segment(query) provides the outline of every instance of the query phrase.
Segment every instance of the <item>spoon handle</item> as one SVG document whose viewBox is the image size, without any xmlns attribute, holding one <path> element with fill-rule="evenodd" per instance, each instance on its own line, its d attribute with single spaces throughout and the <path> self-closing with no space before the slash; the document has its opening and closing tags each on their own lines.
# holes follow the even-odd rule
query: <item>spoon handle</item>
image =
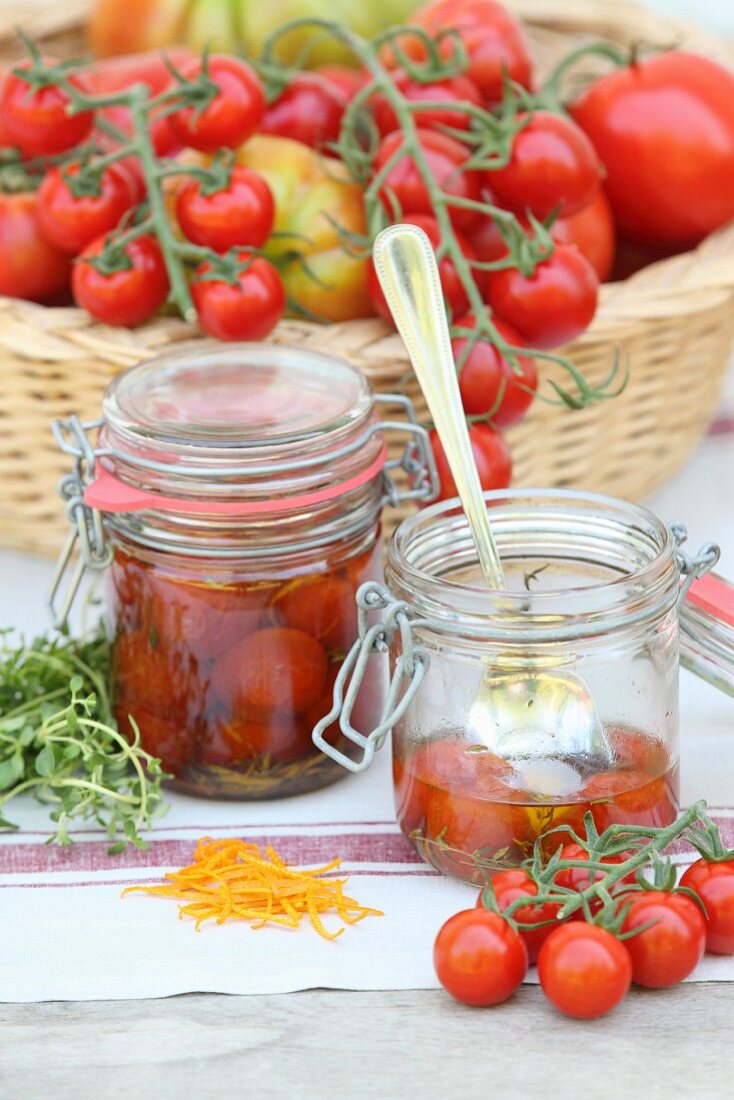
<svg viewBox="0 0 734 1100">
<path fill-rule="evenodd" d="M 433 249 L 426 234 L 416 226 L 398 224 L 383 230 L 374 241 L 373 260 L 378 278 L 396 325 L 405 345 L 440 439 L 468 521 L 485 581 L 490 588 L 503 588 L 502 566 L 493 536 L 464 417 L 439 276 Z"/>
</svg>

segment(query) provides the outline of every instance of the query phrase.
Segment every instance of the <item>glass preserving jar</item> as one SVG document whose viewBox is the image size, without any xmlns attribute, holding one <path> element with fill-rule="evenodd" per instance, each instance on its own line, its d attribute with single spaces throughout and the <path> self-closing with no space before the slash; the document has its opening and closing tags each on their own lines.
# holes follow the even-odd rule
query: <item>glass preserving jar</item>
<svg viewBox="0 0 734 1100">
<path fill-rule="evenodd" d="M 658 826 L 671 822 L 678 810 L 678 760 L 679 605 L 691 581 L 715 565 L 719 550 L 710 544 L 693 560 L 682 551 L 683 528 L 669 528 L 646 509 L 595 494 L 529 490 L 485 494 L 503 566 L 506 588 L 493 592 L 484 585 L 466 519 L 454 501 L 441 502 L 402 522 L 389 544 L 385 585 L 366 585 L 359 594 L 361 640 L 346 660 L 329 716 L 364 753 L 361 761 L 340 759 L 352 771 L 365 767 L 392 727 L 394 791 L 398 823 L 425 859 L 443 872 L 474 883 L 531 855 L 536 838 L 563 824 L 581 833 L 584 813 L 590 811 L 600 832 L 612 823 Z M 362 697 L 358 671 L 368 666 L 365 654 L 389 649 L 392 679 L 387 712 L 369 737 L 351 727 L 350 714 Z M 335 760 L 340 750 L 322 740 L 323 722 L 314 730 L 314 741 Z M 569 838 L 564 832 L 547 837 L 546 854 Z M 373 623 L 375 611 L 382 611 L 382 623 Z"/>
<path fill-rule="evenodd" d="M 345 362 L 304 350 L 258 344 L 226 346 L 196 343 L 120 374 L 105 392 L 102 421 L 83 426 L 75 417 L 55 425 L 56 439 L 75 459 L 75 471 L 60 486 L 73 525 L 51 596 L 58 600 L 65 569 L 74 570 L 57 620 L 65 618 L 85 565 L 106 570 L 106 602 L 112 642 L 112 693 L 119 727 L 129 736 L 139 727 L 142 744 L 173 775 L 169 785 L 190 794 L 253 800 L 318 789 L 343 773 L 314 748 L 310 730 L 330 707 L 333 681 L 358 632 L 355 593 L 363 583 L 382 579 L 380 516 L 384 503 L 399 499 L 390 477 L 377 401 L 408 402 L 374 395 L 362 374 Z M 415 480 L 410 495 L 427 496 L 435 491 L 423 429 L 410 421 L 388 422 L 410 433 L 404 459 Z M 369 729 L 379 718 L 384 692 L 382 671 L 373 669 L 358 718 Z M 336 724 L 325 735 L 348 748 Z M 86 433 L 98 428 L 94 444 Z"/>
</svg>

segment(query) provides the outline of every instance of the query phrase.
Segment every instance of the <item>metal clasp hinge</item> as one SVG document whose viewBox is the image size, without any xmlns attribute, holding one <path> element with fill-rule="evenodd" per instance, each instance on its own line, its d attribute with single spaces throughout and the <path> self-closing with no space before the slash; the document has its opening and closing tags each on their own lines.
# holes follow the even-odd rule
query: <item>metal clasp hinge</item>
<svg viewBox="0 0 734 1100">
<path fill-rule="evenodd" d="M 53 574 L 48 596 L 48 606 L 54 628 L 64 627 L 86 569 L 102 570 L 110 564 L 113 552 L 106 540 L 101 512 L 84 504 L 85 487 L 95 478 L 96 455 L 88 433 L 100 427 L 102 421 L 82 422 L 74 415 L 66 420 L 56 420 L 52 426 L 54 437 L 61 450 L 74 458 L 73 472 L 62 477 L 57 490 L 65 504 L 65 511 L 71 527 L 66 539 Z"/>
<path fill-rule="evenodd" d="M 717 564 L 721 555 L 721 551 L 718 544 L 711 542 L 704 544 L 695 556 L 690 555 L 682 549 L 683 544 L 687 541 L 688 533 L 686 526 L 682 522 L 674 521 L 669 524 L 669 528 L 673 536 L 676 547 L 676 555 L 682 579 L 678 595 L 678 606 L 682 605 L 693 582 L 711 571 Z"/>
<path fill-rule="evenodd" d="M 395 599 L 386 587 L 375 582 L 367 582 L 357 592 L 359 624 L 359 638 L 347 655 L 334 683 L 332 710 L 315 725 L 312 735 L 313 743 L 325 754 L 352 772 L 361 772 L 370 765 L 376 751 L 382 746 L 388 733 L 402 717 L 421 685 L 429 666 L 430 658 L 426 650 L 413 644 L 412 633 L 412 610 L 407 603 Z M 353 728 L 351 717 L 369 661 L 373 655 L 386 655 L 395 636 L 399 631 L 401 650 L 396 660 L 380 722 L 368 735 Z M 338 718 L 342 734 L 364 751 L 361 759 L 354 760 L 324 739 L 324 732 Z M 369 625 L 369 614 L 376 611 L 385 611 L 383 622 Z"/>
<path fill-rule="evenodd" d="M 427 430 L 418 422 L 411 399 L 403 394 L 374 394 L 375 404 L 400 406 L 407 420 L 380 420 L 378 430 L 390 429 L 408 434 L 409 438 L 400 457 L 388 461 L 385 466 L 384 475 L 385 490 L 382 503 L 397 506 L 404 502 L 413 500 L 427 503 L 436 499 L 440 490 L 440 484 L 435 459 Z M 400 468 L 407 474 L 409 488 L 404 490 L 399 489 L 389 471 Z"/>
</svg>

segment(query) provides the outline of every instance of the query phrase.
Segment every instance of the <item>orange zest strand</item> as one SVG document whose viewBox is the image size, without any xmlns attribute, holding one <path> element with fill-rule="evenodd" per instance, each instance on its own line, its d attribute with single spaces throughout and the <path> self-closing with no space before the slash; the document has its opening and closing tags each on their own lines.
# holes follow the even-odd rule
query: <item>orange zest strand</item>
<svg viewBox="0 0 734 1100">
<path fill-rule="evenodd" d="M 306 916 L 319 936 L 329 940 L 337 939 L 347 925 L 355 924 L 367 916 L 383 916 L 381 911 L 366 907 L 344 893 L 346 879 L 324 878 L 341 867 L 341 859 L 336 859 L 323 866 L 308 870 L 289 866 L 270 846 L 263 853 L 259 845 L 236 838 L 217 840 L 204 836 L 198 841 L 191 865 L 165 875 L 166 882 L 149 886 L 130 886 L 121 893 L 123 897 L 133 891 L 180 900 L 179 917 L 193 918 L 197 932 L 203 923 L 212 919 L 221 924 L 228 920 L 250 921 L 252 928 L 261 928 L 270 923 L 295 929 Z M 343 924 L 337 931 L 329 931 L 322 922 L 321 914 L 335 912 Z"/>
</svg>

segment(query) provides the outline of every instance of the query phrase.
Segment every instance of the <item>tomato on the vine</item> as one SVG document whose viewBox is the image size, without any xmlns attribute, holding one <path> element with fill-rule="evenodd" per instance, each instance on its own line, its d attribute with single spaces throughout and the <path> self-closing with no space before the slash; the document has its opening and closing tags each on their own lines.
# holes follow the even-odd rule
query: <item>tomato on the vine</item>
<svg viewBox="0 0 734 1100">
<path fill-rule="evenodd" d="M 651 988 L 665 988 L 680 982 L 695 969 L 703 955 L 706 943 L 706 923 L 702 912 L 695 901 L 681 893 L 646 890 L 621 898 L 620 906 L 628 906 L 621 932 L 628 933 L 650 922 L 655 922 L 624 941 L 632 962 L 632 978 L 636 984 Z"/>
<path fill-rule="evenodd" d="M 471 113 L 453 108 L 451 104 L 481 106 L 481 96 L 475 84 L 467 76 L 459 75 L 427 83 L 421 83 L 412 78 L 409 73 L 401 69 L 392 72 L 392 79 L 398 90 L 409 103 L 418 105 L 428 102 L 441 102 L 442 106 L 418 110 L 413 115 L 416 124 L 422 129 L 435 129 L 445 126 L 467 131 L 471 125 Z M 393 108 L 383 94 L 378 93 L 373 97 L 372 106 L 376 126 L 383 137 L 392 132 L 400 129 L 400 122 Z"/>
<path fill-rule="evenodd" d="M 466 147 L 447 135 L 430 130 L 419 130 L 419 139 L 427 165 L 439 189 L 448 197 L 477 201 L 480 195 L 480 173 L 462 169 L 469 155 Z M 389 171 L 380 190 L 380 198 L 390 215 L 426 214 L 433 215 L 434 211 L 428 189 L 412 157 L 405 152 Z M 402 147 L 405 138 L 400 130 L 388 135 L 380 142 L 374 164 L 375 175 L 381 171 Z M 477 215 L 474 210 L 452 205 L 448 209 L 452 224 L 460 229 L 474 222 Z"/>
<path fill-rule="evenodd" d="M 316 73 L 299 73 L 293 77 L 278 98 L 266 108 L 260 129 L 264 133 L 295 139 L 313 148 L 319 149 L 338 140 L 343 115 L 347 102 L 345 96 L 328 78 Z"/>
<path fill-rule="evenodd" d="M 187 179 L 178 190 L 176 200 L 176 217 L 183 233 L 192 242 L 222 252 L 240 246 L 261 247 L 272 232 L 275 214 L 273 196 L 265 180 L 253 170 L 245 167 L 236 166 L 232 169 L 228 185 L 219 190 L 210 191 L 196 178 Z"/>
<path fill-rule="evenodd" d="M 484 491 L 509 487 L 512 471 L 512 462 L 509 448 L 502 434 L 488 424 L 479 422 L 469 425 L 469 437 L 479 476 L 480 483 Z M 430 441 L 436 462 L 440 484 L 440 492 L 437 499 L 444 500 L 457 496 L 457 489 L 446 458 L 444 450 L 437 433 L 433 430 L 430 434 Z"/>
<path fill-rule="evenodd" d="M 342 95 L 343 99 L 347 104 L 370 80 L 370 74 L 365 70 L 352 68 L 346 65 L 336 64 L 325 64 L 316 67 L 313 71 L 327 81 Z"/>
<path fill-rule="evenodd" d="M 517 329 L 529 346 L 545 350 L 572 341 L 589 326 L 595 314 L 598 295 L 598 277 L 592 266 L 573 245 L 557 245 L 550 256 L 538 264 L 533 274 L 527 277 L 515 268 L 511 268 L 490 272 L 487 281 L 487 300 L 496 314 Z"/>
<path fill-rule="evenodd" d="M 6 137 L 26 157 L 51 155 L 63 152 L 83 142 L 91 132 L 94 120 L 93 111 L 80 111 L 75 114 L 69 113 L 72 98 L 64 89 L 53 85 L 35 87 L 19 73 L 31 67 L 31 62 L 23 62 L 13 71 L 7 73 L 0 86 L 0 116 Z M 66 80 L 81 93 L 89 93 L 89 82 L 83 74 L 69 74 Z M 56 65 L 56 59 L 43 58 L 44 65 Z"/>
<path fill-rule="evenodd" d="M 599 870 L 593 870 L 580 867 L 567 867 L 558 871 L 554 877 L 555 884 L 566 889 L 581 892 L 603 877 L 603 872 Z M 588 852 L 578 843 L 572 842 L 561 845 L 560 858 L 565 861 L 581 861 L 586 862 L 590 859 Z M 628 855 L 622 854 L 603 857 L 599 862 L 613 866 L 624 862 Z M 619 880 L 625 884 L 633 883 L 635 879 L 635 872 L 631 872 Z"/>
<path fill-rule="evenodd" d="M 438 979 L 446 990 L 462 1003 L 474 1006 L 487 1006 L 500 1003 L 508 999 L 521 983 L 527 971 L 528 963 L 527 949 L 521 937 L 504 918 L 487 910 L 475 908 L 457 913 L 446 921 L 439 931 L 434 946 L 434 965 Z"/>
<path fill-rule="evenodd" d="M 268 261 L 243 249 L 235 255 L 241 269 L 234 283 L 218 275 L 207 260 L 196 269 L 191 287 L 192 297 L 201 327 L 211 336 L 224 341 L 264 339 L 283 316 L 286 299 L 282 280 L 276 268 Z"/>
<path fill-rule="evenodd" d="M 68 291 L 71 274 L 70 258 L 54 247 L 41 235 L 37 218 L 37 194 L 33 192 L 4 193 L 0 192 L 0 294 L 45 303 L 51 301 Z"/>
<path fill-rule="evenodd" d="M 411 16 L 410 23 L 420 27 L 434 37 L 450 28 L 458 34 L 468 57 L 467 73 L 490 105 L 502 100 L 505 79 L 526 87 L 531 84 L 531 64 L 527 42 L 522 26 L 504 6 L 494 0 L 434 0 Z M 416 61 L 425 61 L 427 52 L 424 40 L 407 33 L 400 39 L 400 46 L 410 58 Z M 445 60 L 453 57 L 456 49 L 448 35 L 440 45 L 440 56 Z"/>
<path fill-rule="evenodd" d="M 105 273 L 89 262 L 99 256 L 107 243 L 105 236 L 98 238 L 89 244 L 74 265 L 72 276 L 72 290 L 75 301 L 96 319 L 106 324 L 133 327 L 149 319 L 165 303 L 169 290 L 169 278 L 161 250 L 154 236 L 145 234 L 130 241 L 123 246 L 124 258 L 120 269 Z"/>
<path fill-rule="evenodd" d="M 658 53 L 613 72 L 592 83 L 570 108 L 572 116 L 590 138 L 606 168 L 606 188 L 621 234 L 652 244 L 693 245 L 717 227 L 734 218 L 734 75 L 730 70 L 702 56 L 675 50 Z"/>
<path fill-rule="evenodd" d="M 579 922 L 572 922 L 554 929 L 542 945 L 538 957 L 538 973 L 541 986 L 547 998 L 558 1010 L 571 1017 L 590 1020 L 611 1011 L 627 994 L 632 978 L 632 962 L 626 946 L 610 932 L 600 926 Z"/>
<path fill-rule="evenodd" d="M 459 383 L 464 411 L 470 415 L 489 415 L 493 425 L 502 429 L 516 423 L 524 416 L 533 400 L 538 383 L 537 369 L 534 360 L 526 356 L 517 356 L 517 372 L 497 348 L 485 339 L 479 339 L 470 349 L 460 369 Z M 512 327 L 500 321 L 494 321 L 495 326 L 501 336 L 511 347 L 524 347 L 524 340 Z M 455 359 L 459 362 L 470 338 L 463 336 L 456 336 L 451 340 Z M 456 320 L 457 329 L 476 329 L 476 317 L 470 314 Z"/>
<path fill-rule="evenodd" d="M 182 107 L 170 116 L 170 124 L 183 145 L 205 152 L 213 152 L 222 147 L 235 149 L 250 137 L 261 124 L 265 111 L 265 96 L 261 83 L 251 67 L 236 57 L 214 54 L 206 60 L 206 74 L 219 90 L 203 108 L 198 105 Z M 182 76 L 189 80 L 198 80 L 202 74 L 202 61 L 196 57 L 181 68 Z"/>
<path fill-rule="evenodd" d="M 468 294 L 452 260 L 449 256 L 443 256 L 438 262 L 439 275 L 446 305 L 453 317 L 461 315 L 469 306 Z M 371 302 L 376 313 L 385 320 L 392 322 L 392 315 L 379 283 L 372 260 L 368 264 L 367 283 Z M 438 247 L 442 238 L 437 220 L 430 215 L 410 214 L 402 217 L 401 222 L 418 226 L 426 233 L 435 251 Z M 462 252 L 471 262 L 475 257 L 471 248 L 462 235 L 457 232 L 454 237 Z"/>
<path fill-rule="evenodd" d="M 734 954 L 734 859 L 710 861 L 700 857 L 684 873 L 680 881 L 680 886 L 693 890 L 701 900 L 706 910 L 706 949 L 709 953 L 726 955 Z"/>
<path fill-rule="evenodd" d="M 536 961 L 542 944 L 558 924 L 543 924 L 547 921 L 555 921 L 561 905 L 549 902 L 534 905 L 530 903 L 514 911 L 512 917 L 520 926 L 518 930 L 527 947 L 530 964 Z M 523 868 L 511 868 L 501 871 L 492 877 L 491 884 L 499 908 L 503 910 L 520 898 L 527 896 L 537 896 L 538 886 Z M 476 905 L 482 906 L 482 892 Z"/>
<path fill-rule="evenodd" d="M 574 214 L 557 218 L 553 223 L 550 230 L 553 241 L 557 244 L 575 245 L 596 271 L 600 282 L 606 282 L 610 277 L 615 260 L 616 244 L 616 228 L 610 203 L 603 185 L 600 185 L 589 202 Z"/>
<path fill-rule="evenodd" d="M 487 172 L 487 182 L 501 204 L 520 213 L 528 211 L 543 220 L 555 211 L 568 216 L 581 209 L 592 199 L 595 189 L 599 186 L 601 166 L 593 146 L 583 130 L 570 120 L 547 111 L 538 111 L 518 118 L 525 123 L 514 138 L 508 163 L 503 167 Z"/>
<path fill-rule="evenodd" d="M 59 250 L 72 254 L 78 254 L 96 238 L 113 230 L 135 202 L 136 194 L 135 185 L 127 172 L 115 162 L 106 166 L 98 176 L 96 185 L 92 183 L 76 196 L 73 191 L 73 178 L 78 176 L 83 167 L 77 162 L 60 168 L 56 167 L 49 170 L 39 186 L 37 211 L 39 226 L 45 238 Z"/>
</svg>

